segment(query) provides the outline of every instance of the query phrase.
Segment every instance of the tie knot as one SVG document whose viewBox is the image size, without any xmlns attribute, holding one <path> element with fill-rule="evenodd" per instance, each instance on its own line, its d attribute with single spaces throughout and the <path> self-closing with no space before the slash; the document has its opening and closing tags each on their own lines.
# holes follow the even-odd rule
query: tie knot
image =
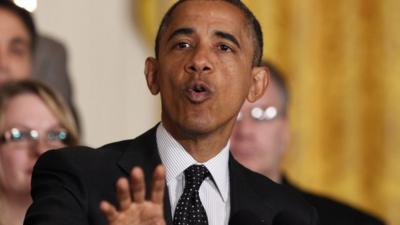
<svg viewBox="0 0 400 225">
<path fill-rule="evenodd" d="M 193 165 L 189 167 L 184 171 L 185 177 L 185 187 L 190 187 L 196 189 L 194 190 L 198 190 L 200 187 L 200 186 L 206 177 L 207 178 L 210 174 L 210 173 L 207 168 L 203 165 Z"/>
</svg>

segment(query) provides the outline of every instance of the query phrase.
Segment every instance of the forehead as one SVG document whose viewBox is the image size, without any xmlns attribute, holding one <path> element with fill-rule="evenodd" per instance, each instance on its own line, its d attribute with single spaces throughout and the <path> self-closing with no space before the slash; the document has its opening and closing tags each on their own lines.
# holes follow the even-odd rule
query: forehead
<svg viewBox="0 0 400 225">
<path fill-rule="evenodd" d="M 28 39 L 29 39 L 29 33 L 27 29 L 24 24 L 18 16 L 8 10 L 1 7 L 0 8 L 0 38 L 9 37 L 9 36 L 14 37 L 22 37 Z"/>
<path fill-rule="evenodd" d="M 21 125 L 37 129 L 46 129 L 58 123 L 56 118 L 45 103 L 41 98 L 34 94 L 28 93 L 24 93 L 11 98 L 6 106 L 4 115 L 3 124 L 6 128 L 11 128 L 9 126 Z"/>
<path fill-rule="evenodd" d="M 171 19 L 167 28 L 167 34 L 180 27 L 189 27 L 195 30 L 205 28 L 211 31 L 218 29 L 227 32 L 235 34 L 244 34 L 248 35 L 249 31 L 246 18 L 239 8 L 227 2 L 220 0 L 188 0 L 178 5 L 173 12 L 171 16 Z"/>
</svg>

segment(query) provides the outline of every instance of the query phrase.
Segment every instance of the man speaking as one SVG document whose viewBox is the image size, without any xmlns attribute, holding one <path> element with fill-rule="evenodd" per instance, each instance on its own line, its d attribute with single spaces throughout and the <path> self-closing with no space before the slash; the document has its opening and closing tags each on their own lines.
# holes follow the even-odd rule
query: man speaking
<svg viewBox="0 0 400 225">
<path fill-rule="evenodd" d="M 304 224 L 318 224 L 315 210 L 296 195 L 268 179 L 245 168 L 232 158 L 229 152 L 229 139 L 239 111 L 245 99 L 253 103 L 263 94 L 268 82 L 268 70 L 259 65 L 262 54 L 262 35 L 259 23 L 250 11 L 240 0 L 182 0 L 173 5 L 163 18 L 156 38 L 155 57 L 149 57 L 145 63 L 145 74 L 149 90 L 153 95 L 160 94 L 162 110 L 160 123 L 137 138 L 106 145 L 97 150 L 84 147 L 49 152 L 39 159 L 33 174 L 32 192 L 33 202 L 26 216 L 25 225 L 71 225 L 174 224 L 225 225 L 244 212 L 249 212 L 261 224 L 270 224 L 281 211 L 290 212 Z"/>
</svg>

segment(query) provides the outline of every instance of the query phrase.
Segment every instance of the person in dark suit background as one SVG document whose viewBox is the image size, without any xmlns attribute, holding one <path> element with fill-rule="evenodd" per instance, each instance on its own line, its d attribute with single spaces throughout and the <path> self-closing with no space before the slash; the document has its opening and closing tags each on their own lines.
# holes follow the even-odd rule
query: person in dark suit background
<svg viewBox="0 0 400 225">
<path fill-rule="evenodd" d="M 295 186 L 285 177 L 281 167 L 282 165 L 282 160 L 290 142 L 290 134 L 289 123 L 287 115 L 289 100 L 289 92 L 281 72 L 272 64 L 265 60 L 262 64 L 266 66 L 270 69 L 270 84 L 265 94 L 259 99 L 253 103 L 245 102 L 238 117 L 238 121 L 233 131 L 231 141 L 232 145 L 231 150 L 234 157 L 241 163 L 253 171 L 264 175 L 270 178 L 276 182 L 284 184 L 302 195 L 305 199 L 317 209 L 321 224 L 326 225 L 380 225 L 384 224 L 381 220 L 375 217 L 341 202 L 322 196 L 305 191 Z"/>
<path fill-rule="evenodd" d="M 244 100 L 255 101 L 263 94 L 268 82 L 268 70 L 259 65 L 262 54 L 262 33 L 258 21 L 241 1 L 227 1 L 194 0 L 189 1 L 178 1 L 164 16 L 156 38 L 155 57 L 148 57 L 145 63 L 145 72 L 148 88 L 153 95 L 160 93 L 162 106 L 161 123 L 137 138 L 106 145 L 96 150 L 86 147 L 69 148 L 65 150 L 48 152 L 39 159 L 33 172 L 32 191 L 33 202 L 25 218 L 24 225 L 71 224 L 77 225 L 163 224 L 200 224 L 221 225 L 245 221 L 255 224 L 272 224 L 284 215 L 284 219 L 291 218 L 299 224 L 318 224 L 317 212 L 300 197 L 288 189 L 243 167 L 229 155 L 229 138 L 238 113 Z M 186 212 L 185 205 L 196 210 Z M 187 186 L 191 181 L 196 188 Z M 201 172 L 192 175 L 192 170 Z M 199 218 L 200 223 L 191 219 Z M 193 177 L 200 180 L 192 181 Z"/>
</svg>

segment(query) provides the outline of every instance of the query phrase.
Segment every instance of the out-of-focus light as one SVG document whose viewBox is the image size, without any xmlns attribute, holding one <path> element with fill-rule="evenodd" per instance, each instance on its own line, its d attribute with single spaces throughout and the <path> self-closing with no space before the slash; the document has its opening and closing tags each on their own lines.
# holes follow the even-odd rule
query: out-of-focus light
<svg viewBox="0 0 400 225">
<path fill-rule="evenodd" d="M 277 115 L 278 113 L 276 107 L 272 106 L 268 107 L 266 110 L 265 108 L 264 115 L 264 119 L 269 120 L 270 120 L 274 119 Z"/>
<path fill-rule="evenodd" d="M 14 0 L 14 3 L 20 7 L 24 8 L 25 9 L 30 12 L 36 11 L 35 10 L 37 7 L 37 0 Z"/>
<path fill-rule="evenodd" d="M 263 109 L 262 109 L 258 107 L 254 107 L 251 111 L 251 117 L 254 119 L 259 120 L 263 120 Z"/>
</svg>

